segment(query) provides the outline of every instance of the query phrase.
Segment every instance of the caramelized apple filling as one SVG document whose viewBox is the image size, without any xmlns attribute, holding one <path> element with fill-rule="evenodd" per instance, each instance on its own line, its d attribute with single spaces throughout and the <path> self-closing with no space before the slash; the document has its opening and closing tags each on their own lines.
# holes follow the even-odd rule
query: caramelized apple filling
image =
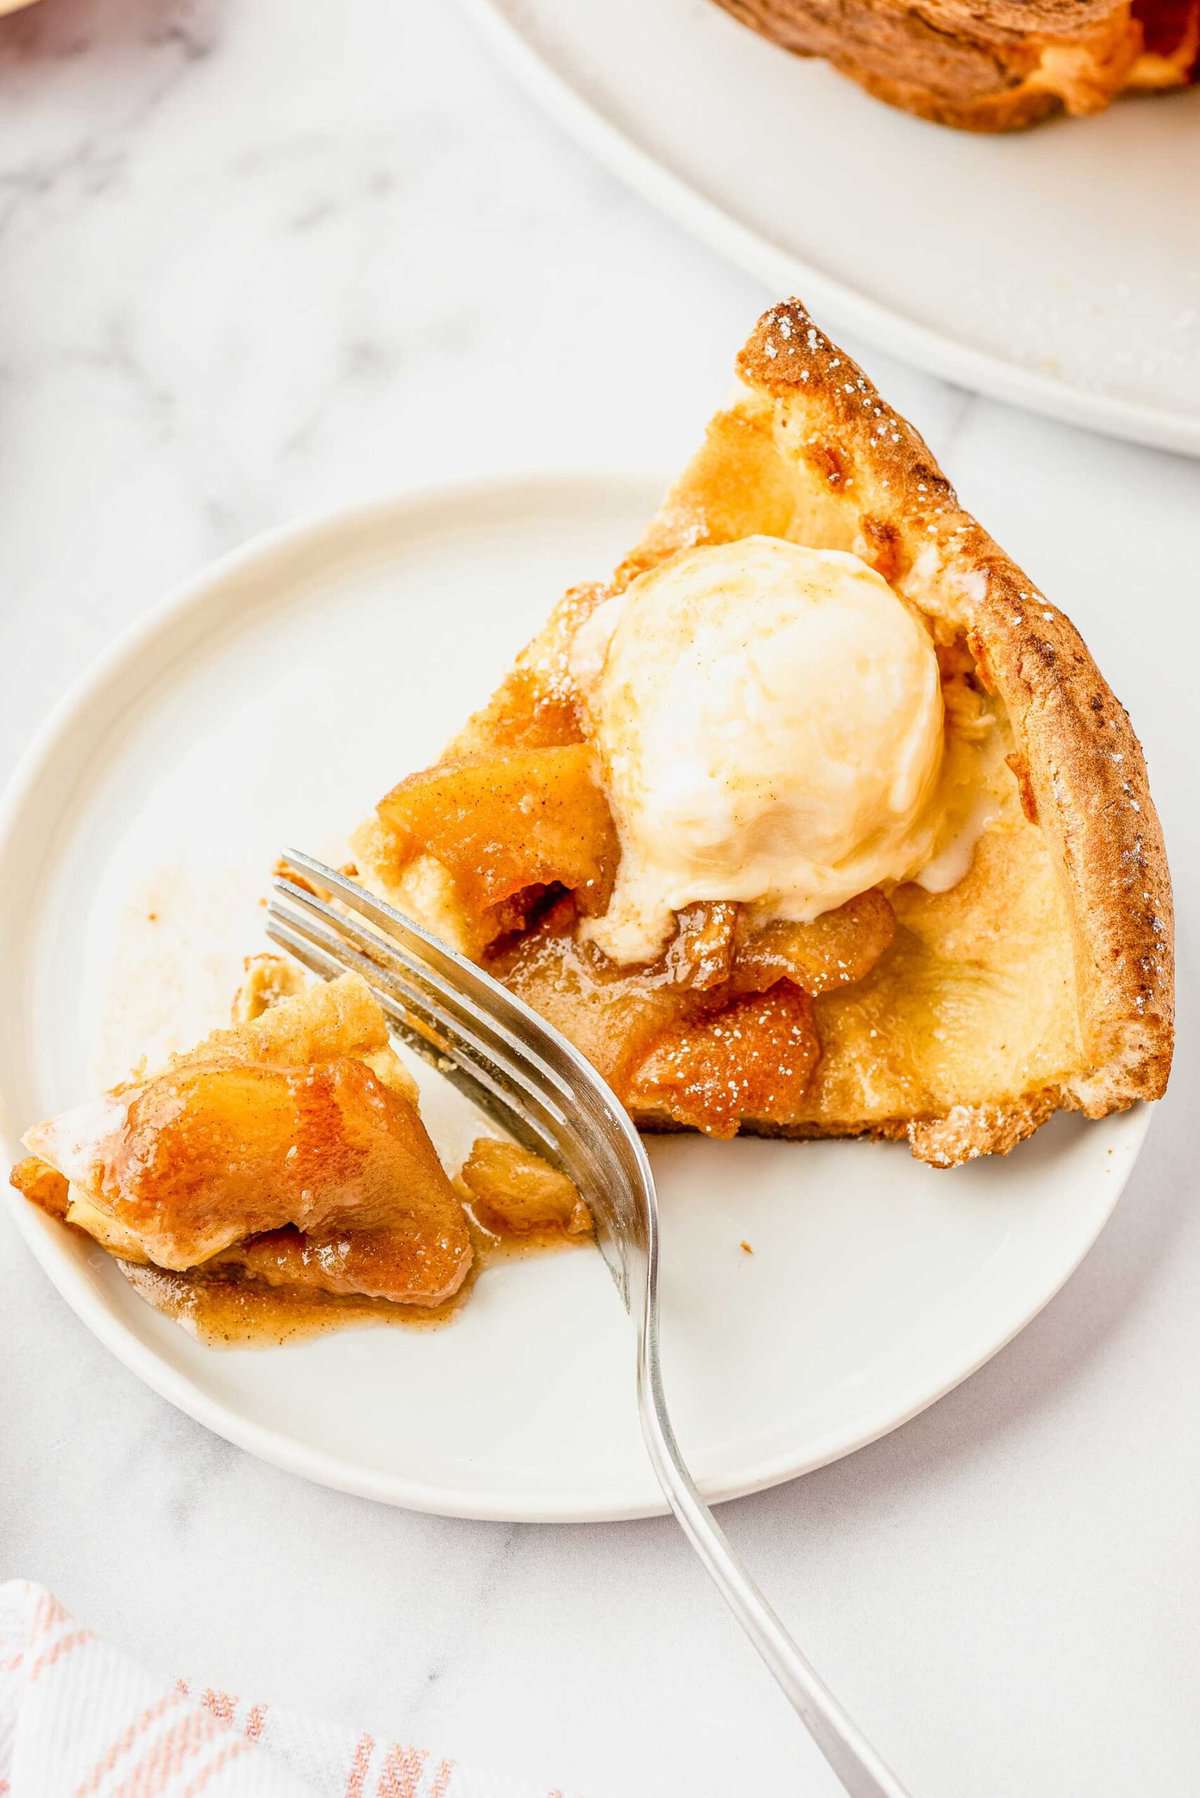
<svg viewBox="0 0 1200 1798">
<path fill-rule="evenodd" d="M 767 992 L 742 994 L 710 1012 L 703 1011 L 666 1029 L 630 1075 L 625 1097 L 636 1113 L 662 1114 L 672 1122 L 687 1125 L 717 1137 L 734 1137 L 743 1118 L 783 1125 L 796 1115 L 820 1054 L 810 997 L 788 980 L 781 980 Z"/>
<path fill-rule="evenodd" d="M 895 931 L 895 914 L 887 898 L 875 888 L 804 924 L 777 919 L 756 930 L 743 923 L 743 936 L 737 947 L 732 976 L 734 991 L 758 992 L 769 988 L 784 977 L 813 997 L 864 979 L 891 944 Z"/>
<path fill-rule="evenodd" d="M 130 1097 L 121 1122 L 99 1142 L 86 1186 L 94 1201 L 139 1238 L 151 1260 L 168 1268 L 186 1268 L 209 1260 L 233 1242 L 290 1224 L 317 1243 L 351 1232 L 387 1230 L 396 1237 L 447 1238 L 451 1279 L 462 1259 L 454 1197 L 415 1109 L 359 1060 L 340 1058 L 294 1069 L 193 1067 L 160 1076 Z M 433 1284 L 440 1300 L 445 1283 L 440 1274 Z M 424 1292 L 429 1282 L 418 1278 L 412 1288 Z"/>
<path fill-rule="evenodd" d="M 379 803 L 379 815 L 392 837 L 393 852 L 405 860 L 419 852 L 432 856 L 449 872 L 464 908 L 478 919 L 493 915 L 501 929 L 506 921 L 499 907 L 525 893 L 559 885 L 573 892 L 581 912 L 602 912 L 607 902 L 617 853 L 614 829 L 606 800 L 596 780 L 593 754 L 586 745 L 578 744 L 558 747 L 506 750 L 442 765 L 404 780 Z"/>
<path fill-rule="evenodd" d="M 441 763 L 393 788 L 358 841 L 361 867 L 378 889 L 480 961 L 576 1042 L 639 1118 L 729 1135 L 743 1118 L 784 1125 L 808 1114 L 804 1098 L 820 1057 L 822 999 L 864 984 L 891 950 L 897 928 L 889 880 L 800 922 L 753 902 L 708 898 L 678 907 L 666 946 L 650 962 L 613 961 L 597 944 L 609 940 L 596 927 L 621 876 L 621 847 L 603 780 L 608 766 L 590 742 L 590 711 L 576 683 L 580 641 L 609 640 L 605 604 L 644 571 L 632 565 L 610 589 L 576 589 L 559 605 L 546 630 Z M 938 797 L 943 813 L 922 879 L 934 893 L 955 886 L 970 865 L 976 839 L 1004 806 L 1003 782 L 1012 783 L 984 669 L 962 636 L 930 626 L 932 647 L 921 652 L 935 672 L 945 736 Z M 747 1064 L 740 1090 L 734 1065 L 740 1054 Z"/>
<path fill-rule="evenodd" d="M 579 937 L 572 901 L 563 899 L 532 929 L 497 946 L 484 963 L 518 995 L 570 1035 L 636 1116 L 683 1124 L 719 1136 L 733 1135 L 744 1115 L 783 1124 L 798 1110 L 820 1054 L 811 997 L 864 978 L 889 946 L 896 925 L 891 906 L 882 894 L 870 893 L 808 924 L 749 927 L 742 907 L 699 904 L 680 916 L 678 933 L 657 963 L 629 970 L 612 963 Z"/>
<path fill-rule="evenodd" d="M 728 1136 L 743 1115 L 783 1123 L 797 1112 L 820 1053 L 811 999 L 863 980 L 888 949 L 896 929 L 893 908 L 883 892 L 874 888 L 807 922 L 758 921 L 754 907 L 727 901 L 699 901 L 677 912 L 674 934 L 655 962 L 623 967 L 580 938 L 580 919 L 603 910 L 619 857 L 614 826 L 590 748 L 577 740 L 552 745 L 544 740 L 557 727 L 577 738 L 574 710 L 565 702 L 562 669 L 555 669 L 552 706 L 531 670 L 519 668 L 499 694 L 486 725 L 519 744 L 533 736 L 538 747 L 479 749 L 401 782 L 379 805 L 375 854 L 365 858 L 396 902 L 421 913 L 433 868 L 450 882 L 449 925 L 465 948 L 574 1039 L 636 1113 Z M 959 662 L 948 657 L 942 674 L 956 694 L 948 703 L 971 724 L 977 702 Z M 419 868 L 422 890 L 405 889 Z"/>
<path fill-rule="evenodd" d="M 407 1304 L 440 1305 L 460 1286 L 472 1262 L 471 1242 L 461 1207 L 405 1085 L 376 1071 L 365 1058 L 389 1056 L 383 1015 L 356 975 L 282 999 L 249 1021 L 214 1036 L 154 1077 L 115 1090 L 104 1101 L 31 1130 L 26 1144 L 68 1184 L 66 1215 L 118 1254 L 171 1270 L 234 1265 L 274 1283 L 322 1284 L 328 1291 L 354 1291 Z M 273 976 L 266 989 L 278 991 L 289 982 Z M 23 1176 L 22 1191 L 37 1198 L 32 1182 Z M 262 994 L 240 1001 L 252 1010 Z"/>
<path fill-rule="evenodd" d="M 85 1232 L 123 1263 L 146 1298 L 217 1339 L 272 1340 L 326 1325 L 319 1305 L 348 1305 L 339 1315 L 355 1319 L 374 1302 L 435 1312 L 461 1291 L 477 1259 L 474 1226 L 419 1117 L 416 1086 L 389 1046 L 384 1015 L 358 975 L 315 986 L 279 957 L 251 957 L 233 1006 L 234 1028 L 215 1032 L 194 1051 L 174 1057 L 162 1072 L 116 1089 L 99 1102 L 34 1128 L 25 1140 L 33 1152 L 12 1170 L 12 1184 L 40 1209 Z M 477 1141 L 463 1173 L 464 1189 L 485 1228 L 542 1241 L 587 1235 L 591 1216 L 569 1179 L 538 1157 L 508 1143 Z M 271 1294 L 291 1303 L 286 1315 L 264 1304 Z M 233 1285 L 238 1304 L 218 1298 Z"/>
<path fill-rule="evenodd" d="M 592 1231 L 592 1216 L 570 1178 L 540 1157 L 513 1143 L 484 1137 L 475 1143 L 458 1176 L 468 1195 L 473 1211 L 484 1228 L 495 1233 L 522 1236 L 560 1232 L 569 1236 L 585 1236 Z"/>
<path fill-rule="evenodd" d="M 213 1269 L 234 1269 L 251 1280 L 277 1288 L 308 1290 L 339 1296 L 361 1295 L 397 1303 L 439 1305 L 457 1293 L 470 1263 L 463 1265 L 460 1236 L 461 1217 L 454 1217 L 452 1231 L 419 1225 L 405 1230 L 393 1226 L 317 1234 L 286 1226 L 233 1245 L 206 1265 Z"/>
</svg>

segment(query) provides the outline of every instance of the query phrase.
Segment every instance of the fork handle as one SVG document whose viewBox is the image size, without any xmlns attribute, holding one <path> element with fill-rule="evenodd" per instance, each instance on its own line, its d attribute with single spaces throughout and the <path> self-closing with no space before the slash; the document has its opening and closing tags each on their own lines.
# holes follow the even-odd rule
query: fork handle
<svg viewBox="0 0 1200 1798">
<path fill-rule="evenodd" d="M 700 1495 L 682 1457 L 671 1423 L 663 1389 L 655 1313 L 652 1309 L 639 1330 L 638 1399 L 642 1431 L 657 1478 L 679 1524 L 711 1578 L 851 1798 L 909 1798 L 903 1786 L 877 1754 L 808 1661 L 741 1562 L 713 1514 Z"/>
</svg>

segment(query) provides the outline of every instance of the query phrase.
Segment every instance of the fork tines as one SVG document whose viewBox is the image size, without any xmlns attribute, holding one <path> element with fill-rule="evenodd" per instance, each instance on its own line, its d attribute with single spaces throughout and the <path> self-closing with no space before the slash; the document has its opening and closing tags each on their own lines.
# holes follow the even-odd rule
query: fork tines
<svg viewBox="0 0 1200 1798">
<path fill-rule="evenodd" d="M 627 1234 L 641 1212 L 632 1195 L 623 1204 L 617 1194 L 632 1176 L 649 1178 L 640 1141 L 615 1097 L 575 1049 L 495 980 L 353 880 L 296 850 L 282 855 L 268 911 L 268 935 L 324 979 L 351 970 L 366 980 L 395 1033 L 519 1139 L 564 1166 L 598 1214 L 598 1221 Z"/>
</svg>

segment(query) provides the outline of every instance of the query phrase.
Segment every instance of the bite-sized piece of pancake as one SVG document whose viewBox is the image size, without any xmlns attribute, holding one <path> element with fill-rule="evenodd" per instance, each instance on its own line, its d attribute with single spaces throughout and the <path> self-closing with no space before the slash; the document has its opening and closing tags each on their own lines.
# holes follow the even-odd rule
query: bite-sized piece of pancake
<svg viewBox="0 0 1200 1798">
<path fill-rule="evenodd" d="M 260 966 L 237 1006 L 244 1020 L 175 1058 L 161 1072 L 117 1088 L 100 1100 L 35 1126 L 24 1138 L 31 1157 L 14 1169 L 14 1183 L 34 1202 L 86 1231 L 118 1258 L 180 1272 L 239 1273 L 259 1281 L 426 1306 L 442 1305 L 460 1287 L 472 1263 L 472 1245 L 462 1207 L 419 1116 L 413 1084 L 391 1052 L 384 1015 L 357 974 L 291 991 L 290 980 Z"/>
</svg>

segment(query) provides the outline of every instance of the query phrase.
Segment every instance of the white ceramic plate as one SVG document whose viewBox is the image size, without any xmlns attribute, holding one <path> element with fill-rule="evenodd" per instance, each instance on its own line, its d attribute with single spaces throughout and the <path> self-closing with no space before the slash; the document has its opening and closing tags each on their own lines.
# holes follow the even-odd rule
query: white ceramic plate
<svg viewBox="0 0 1200 1798">
<path fill-rule="evenodd" d="M 430 759 L 570 580 L 603 575 L 637 534 L 657 495 L 651 484 L 619 477 L 521 479 L 413 496 L 276 534 L 217 566 L 116 647 L 51 721 L 17 778 L 0 825 L 0 1144 L 11 1159 L 22 1127 L 125 1073 L 139 1052 L 189 1041 L 223 1016 L 245 952 L 264 947 L 259 903 L 276 849 L 289 842 L 329 853 L 392 778 Z M 666 1373 L 681 1438 L 703 1486 L 721 1498 L 771 1484 L 841 1455 L 902 1423 L 976 1369 L 1048 1302 L 1107 1219 L 1142 1142 L 1147 1114 L 1137 1111 L 1096 1126 L 1062 1118 L 1010 1158 L 943 1175 L 916 1164 L 900 1146 L 665 1140 L 651 1145 L 664 1211 Z M 589 1249 L 489 1269 L 456 1322 L 437 1332 L 369 1328 L 274 1350 L 208 1351 L 139 1301 L 110 1261 L 12 1195 L 12 1213 L 50 1278 L 87 1324 L 140 1378 L 198 1420 L 259 1456 L 320 1482 L 399 1504 L 451 1514 L 518 1519 L 618 1518 L 662 1508 L 635 1422 L 631 1331 L 598 1255 Z M 464 1151 L 477 1119 L 444 1082 L 425 1076 L 426 1116 L 451 1156 Z"/>
<path fill-rule="evenodd" d="M 996 138 L 949 131 L 883 106 L 821 62 L 794 58 L 702 0 L 464 0 L 518 74 L 561 122 L 627 181 L 768 286 L 770 300 L 797 290 L 827 327 L 857 333 L 886 351 L 977 391 L 1133 440 L 1200 455 L 1200 265 L 1187 172 L 1200 167 L 1200 91 L 1121 102 L 1096 119 L 1053 122 L 1029 133 Z"/>
</svg>

